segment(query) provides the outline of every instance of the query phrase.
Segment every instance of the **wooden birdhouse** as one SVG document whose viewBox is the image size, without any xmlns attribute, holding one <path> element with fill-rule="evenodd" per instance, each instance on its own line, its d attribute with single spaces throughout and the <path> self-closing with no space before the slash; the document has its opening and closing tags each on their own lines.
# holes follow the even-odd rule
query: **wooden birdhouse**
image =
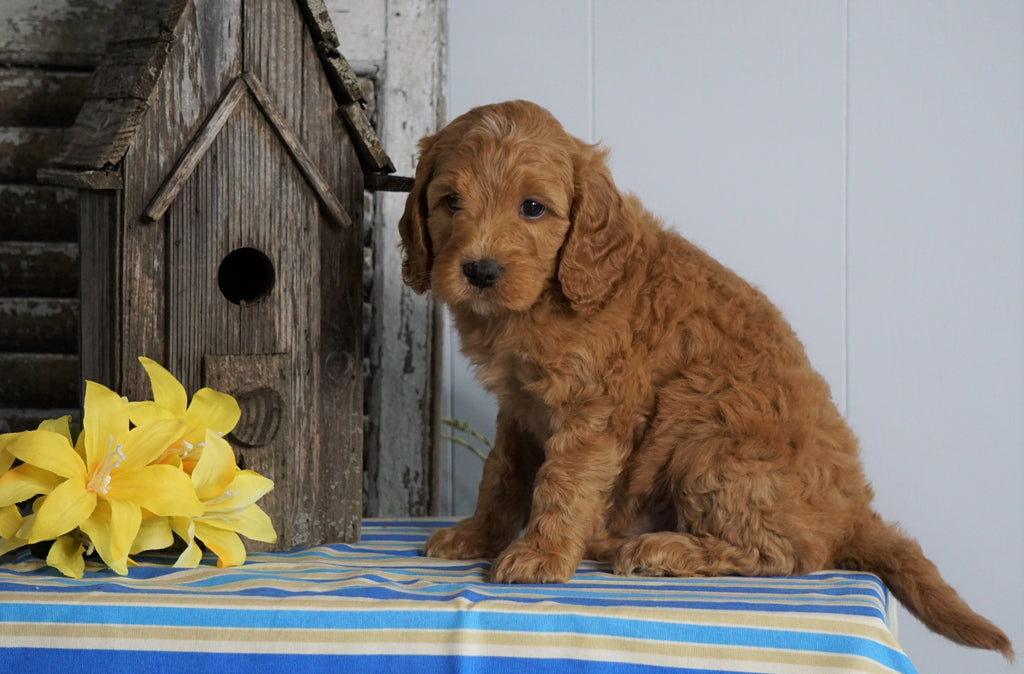
<svg viewBox="0 0 1024 674">
<path fill-rule="evenodd" d="M 229 438 L 243 464 L 275 480 L 275 489 L 260 502 L 279 530 L 279 548 L 355 539 L 359 536 L 362 484 L 362 214 L 364 174 L 388 173 L 393 169 L 365 115 L 362 90 L 343 56 L 322 0 L 167 0 L 125 3 L 139 13 L 128 17 L 93 79 L 86 103 L 43 179 L 80 188 L 83 375 L 137 400 L 150 397 L 148 382 L 136 358 L 143 354 L 163 364 L 192 392 L 205 385 L 235 395 L 242 408 L 242 420 Z"/>
</svg>

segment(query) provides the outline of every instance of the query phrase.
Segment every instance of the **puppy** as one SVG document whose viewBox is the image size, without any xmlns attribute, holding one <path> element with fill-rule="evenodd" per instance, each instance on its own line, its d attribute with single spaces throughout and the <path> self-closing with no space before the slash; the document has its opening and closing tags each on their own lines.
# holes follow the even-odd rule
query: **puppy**
<svg viewBox="0 0 1024 674">
<path fill-rule="evenodd" d="M 508 583 L 567 582 L 584 556 L 613 563 L 615 573 L 682 576 L 800 574 L 837 567 L 879 574 L 898 599 L 931 629 L 959 643 L 1013 654 L 1007 635 L 973 611 L 941 577 L 916 544 L 871 510 L 872 493 L 861 470 L 856 440 L 832 402 L 828 385 L 812 368 L 799 341 L 776 307 L 761 293 L 680 236 L 665 230 L 635 197 L 617 191 L 601 150 L 568 135 L 547 110 L 520 100 L 471 110 L 420 143 L 421 155 L 399 228 L 404 249 L 403 281 L 418 293 L 431 290 L 448 308 L 478 377 L 499 401 L 496 445 L 485 462 L 475 515 L 429 538 L 426 555 L 453 559 L 495 557 L 491 580 Z"/>
</svg>

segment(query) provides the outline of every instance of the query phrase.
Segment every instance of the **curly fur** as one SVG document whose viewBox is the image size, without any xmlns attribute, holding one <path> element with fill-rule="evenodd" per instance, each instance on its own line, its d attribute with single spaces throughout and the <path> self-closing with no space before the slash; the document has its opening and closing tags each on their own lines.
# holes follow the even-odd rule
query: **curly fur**
<svg viewBox="0 0 1024 674">
<path fill-rule="evenodd" d="M 617 191 L 601 150 L 569 135 L 543 108 L 518 101 L 474 109 L 423 141 L 413 189 L 400 224 L 404 253 L 403 278 L 417 293 L 430 289 L 450 310 L 467 356 L 499 403 L 496 446 L 485 462 L 475 515 L 431 537 L 425 553 L 444 558 L 496 557 L 490 576 L 497 582 L 565 582 L 585 556 L 612 562 L 615 572 L 681 576 L 800 574 L 839 566 L 877 573 L 907 607 L 929 627 L 959 643 L 1013 654 L 1008 637 L 962 602 L 915 543 L 871 510 L 872 493 L 860 466 L 857 441 L 832 402 L 827 382 L 812 368 L 799 341 L 776 307 L 761 293 L 680 236 L 665 230 L 635 197 Z M 475 279 L 465 264 L 485 259 L 498 278 Z M 539 218 L 523 202 L 544 205 Z"/>
</svg>

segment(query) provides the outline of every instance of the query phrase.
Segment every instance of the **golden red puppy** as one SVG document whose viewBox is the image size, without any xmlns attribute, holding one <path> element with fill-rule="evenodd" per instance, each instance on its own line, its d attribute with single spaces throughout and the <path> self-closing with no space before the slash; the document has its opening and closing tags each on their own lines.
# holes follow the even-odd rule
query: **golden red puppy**
<svg viewBox="0 0 1024 674">
<path fill-rule="evenodd" d="M 1007 635 L 968 607 L 914 542 L 871 510 L 872 492 L 861 470 L 857 441 L 833 403 L 827 383 L 809 364 L 803 347 L 776 307 L 760 292 L 681 237 L 664 229 L 636 198 L 617 191 L 601 150 L 569 135 L 547 111 L 529 102 L 517 101 L 473 109 L 421 143 L 421 155 L 400 227 L 404 250 L 403 279 L 417 293 L 429 290 L 450 309 L 464 351 L 499 404 L 496 444 L 485 463 L 475 515 L 431 536 L 425 553 L 444 558 L 496 557 L 490 576 L 497 582 L 538 583 L 568 581 L 583 557 L 613 562 L 615 572 L 678 576 L 799 574 L 838 567 L 876 572 L 913 614 L 934 630 L 959 643 L 1013 654 Z"/>
</svg>

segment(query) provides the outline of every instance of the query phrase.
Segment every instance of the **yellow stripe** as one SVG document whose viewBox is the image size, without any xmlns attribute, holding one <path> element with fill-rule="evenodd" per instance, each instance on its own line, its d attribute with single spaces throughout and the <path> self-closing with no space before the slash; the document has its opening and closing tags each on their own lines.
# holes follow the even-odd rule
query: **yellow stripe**
<svg viewBox="0 0 1024 674">
<path fill-rule="evenodd" d="M 87 624 L 69 625 L 41 625 L 16 625 L 5 631 L 0 641 L 5 647 L 22 647 L 60 649 L 73 645 L 76 649 L 125 649 L 129 643 L 132 650 L 155 650 L 230 653 L 239 652 L 342 655 L 387 655 L 406 654 L 435 656 L 448 655 L 562 659 L 609 662 L 625 662 L 657 666 L 749 670 L 751 663 L 757 663 L 761 671 L 795 672 L 836 670 L 885 674 L 893 670 L 867 659 L 843 654 L 828 654 L 786 650 L 709 645 L 574 634 L 495 632 L 467 630 L 452 631 L 368 630 L 361 628 L 349 630 L 276 629 L 272 630 L 228 628 L 209 629 Z"/>
</svg>

